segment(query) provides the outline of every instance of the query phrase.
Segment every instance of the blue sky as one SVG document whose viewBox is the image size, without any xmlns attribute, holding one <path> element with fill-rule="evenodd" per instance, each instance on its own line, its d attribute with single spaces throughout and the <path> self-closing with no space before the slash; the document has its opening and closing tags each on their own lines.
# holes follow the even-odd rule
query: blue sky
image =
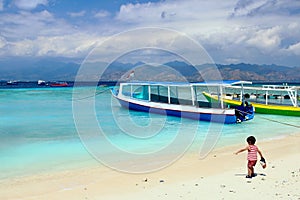
<svg viewBox="0 0 300 200">
<path fill-rule="evenodd" d="M 300 66 L 300 0 L 228 0 L 224 1 L 214 0 L 158 0 L 154 1 L 146 0 L 113 0 L 109 1 L 57 0 L 0 0 L 0 59 L 9 58 L 38 57 L 66 57 L 72 59 L 84 59 L 95 45 L 113 35 L 136 28 L 149 27 L 157 27 L 173 29 L 185 34 L 201 44 L 206 50 L 215 62 L 224 64 L 241 62 L 263 64 L 275 64 L 293 66 Z"/>
</svg>

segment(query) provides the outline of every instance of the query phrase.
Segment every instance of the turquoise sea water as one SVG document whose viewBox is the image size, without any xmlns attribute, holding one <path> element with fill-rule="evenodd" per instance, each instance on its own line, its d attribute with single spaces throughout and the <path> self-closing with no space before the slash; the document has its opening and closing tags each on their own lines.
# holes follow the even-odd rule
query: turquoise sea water
<svg viewBox="0 0 300 200">
<path fill-rule="evenodd" d="M 72 98 L 73 88 L 28 88 L 24 89 L 0 89 L 0 179 L 29 175 L 37 173 L 74 169 L 86 166 L 96 166 L 101 165 L 87 150 L 78 133 L 73 119 Z M 176 145 L 172 143 L 176 138 L 178 131 L 190 138 L 195 137 L 191 146 L 187 146 L 189 151 L 199 151 L 205 138 L 212 128 L 210 123 L 190 120 L 183 120 L 177 118 L 131 111 L 121 108 L 117 102 L 111 99 L 111 93 L 105 88 L 99 87 L 96 92 L 105 91 L 95 97 L 95 116 L 106 135 L 106 140 L 126 152 L 143 155 L 150 154 L 167 146 Z M 235 144 L 245 145 L 245 138 L 250 135 L 256 135 L 258 142 L 299 132 L 299 128 L 276 122 L 277 121 L 293 125 L 299 125 L 300 118 L 295 117 L 268 115 L 256 114 L 255 119 L 241 124 L 229 125 L 222 125 L 220 137 L 215 146 L 220 147 Z M 87 120 L 86 125 L 87 136 L 91 132 L 90 142 L 94 140 L 94 135 L 99 130 L 94 130 Z M 110 157 L 118 156 L 114 152 L 97 144 L 97 151 L 102 151 Z M 93 89 L 88 87 L 84 87 L 75 92 L 84 92 Z M 126 156 L 118 159 L 126 162 L 131 158 Z M 87 99 L 75 99 L 79 102 Z M 83 117 L 86 110 L 82 110 Z"/>
</svg>

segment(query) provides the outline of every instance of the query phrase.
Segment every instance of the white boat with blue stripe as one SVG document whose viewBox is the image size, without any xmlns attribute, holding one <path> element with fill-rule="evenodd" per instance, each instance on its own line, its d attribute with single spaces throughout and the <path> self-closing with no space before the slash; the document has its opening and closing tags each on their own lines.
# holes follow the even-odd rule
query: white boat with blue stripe
<svg viewBox="0 0 300 200">
<path fill-rule="evenodd" d="M 203 88 L 210 87 L 216 87 L 219 94 L 221 96 L 223 95 L 223 88 L 230 85 L 245 84 L 249 84 L 252 82 L 240 81 L 227 81 L 225 82 L 213 81 L 211 82 L 188 83 L 162 82 L 126 82 L 120 83 L 119 88 L 115 87 L 112 91 L 113 96 L 118 100 L 121 106 L 131 110 L 161 114 L 186 118 L 197 120 L 222 123 L 231 124 L 253 119 L 254 115 L 254 110 L 252 106 L 245 105 L 237 106 L 234 108 L 224 108 L 222 97 L 218 103 L 212 103 L 199 96 L 203 93 Z"/>
</svg>

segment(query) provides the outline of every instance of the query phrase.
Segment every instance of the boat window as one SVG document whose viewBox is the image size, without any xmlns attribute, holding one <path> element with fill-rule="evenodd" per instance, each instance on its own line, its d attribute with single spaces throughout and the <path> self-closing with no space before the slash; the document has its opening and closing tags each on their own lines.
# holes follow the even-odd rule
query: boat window
<svg viewBox="0 0 300 200">
<path fill-rule="evenodd" d="M 192 97 L 191 88 L 192 87 L 177 87 L 177 96 L 179 104 L 184 105 L 193 105 Z"/>
<path fill-rule="evenodd" d="M 179 104 L 178 96 L 178 92 L 177 87 L 173 86 L 171 86 L 170 89 L 170 103 L 173 104 Z"/>
<path fill-rule="evenodd" d="M 214 108 L 218 108 L 220 107 L 219 102 L 214 102 L 208 101 L 204 95 L 203 96 L 203 92 L 208 92 L 206 93 L 217 95 L 219 94 L 219 90 L 218 87 L 213 86 L 208 86 L 204 85 L 206 86 L 196 86 L 194 89 L 196 102 L 195 102 L 197 106 L 202 107 Z"/>
<path fill-rule="evenodd" d="M 174 86 L 169 86 L 170 91 L 170 100 L 168 97 L 168 87 L 166 86 L 151 86 L 151 101 L 156 102 L 165 103 L 178 104 L 187 105 L 191 105 L 193 104 L 192 100 L 191 89 L 190 87 Z"/>
<path fill-rule="evenodd" d="M 131 96 L 131 86 L 129 85 L 124 85 L 122 88 L 122 95 L 127 96 Z"/>
<path fill-rule="evenodd" d="M 168 103 L 168 87 L 165 86 L 153 85 L 149 87 L 151 87 L 151 101 L 155 102 Z"/>
<path fill-rule="evenodd" d="M 122 93 L 125 97 L 126 96 L 138 99 L 148 100 L 149 98 L 149 86 L 135 85 L 124 85 L 122 89 Z"/>
<path fill-rule="evenodd" d="M 132 92 L 133 91 L 132 97 L 138 99 L 148 100 L 149 98 L 149 86 L 145 85 L 146 86 L 135 86 L 131 87 L 133 88 Z"/>
<path fill-rule="evenodd" d="M 191 88 L 189 87 L 178 87 L 178 98 L 180 99 L 189 100 L 187 99 L 192 99 L 191 92 Z"/>
</svg>

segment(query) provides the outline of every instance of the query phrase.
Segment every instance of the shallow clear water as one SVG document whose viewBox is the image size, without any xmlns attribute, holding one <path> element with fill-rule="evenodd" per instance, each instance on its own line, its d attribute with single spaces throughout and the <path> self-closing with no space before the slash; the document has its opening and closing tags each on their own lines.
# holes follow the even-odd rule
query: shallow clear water
<svg viewBox="0 0 300 200">
<path fill-rule="evenodd" d="M 184 151 L 187 147 L 190 151 L 199 151 L 207 135 L 221 130 L 220 137 L 215 137 L 217 147 L 238 144 L 244 145 L 246 136 L 255 135 L 258 141 L 270 139 L 298 132 L 299 128 L 287 125 L 281 122 L 298 126 L 300 118 L 294 117 L 256 114 L 255 119 L 241 124 L 227 125 L 213 125 L 209 123 L 145 113 L 131 111 L 121 108 L 117 102 L 111 98 L 110 92 L 103 87 L 99 87 L 96 92 L 105 91 L 95 97 L 95 117 L 105 135 L 104 137 L 97 137 L 98 130 L 92 126 L 90 121 L 84 122 L 86 130 L 83 137 L 79 137 L 73 117 L 72 102 L 72 96 L 73 88 L 38 88 L 16 89 L 0 89 L 0 179 L 37 173 L 78 168 L 83 166 L 96 165 L 101 165 L 87 150 L 95 149 L 101 153 L 105 152 L 108 157 L 115 157 L 117 152 L 105 147 L 105 140 L 122 151 L 145 156 L 152 153 L 167 150 L 176 153 L 176 147 L 180 147 L 180 142 L 185 145 L 180 151 Z M 74 91 L 84 93 L 94 88 L 84 87 Z M 81 116 L 89 118 L 87 111 L 82 110 Z M 132 158 L 124 156 L 117 159 L 127 161 Z M 75 99 L 79 102 L 84 102 L 88 99 Z M 94 142 L 99 138 L 104 140 L 99 143 Z M 178 133 L 184 136 L 178 139 Z M 171 149 L 166 148 L 173 145 Z"/>
</svg>

